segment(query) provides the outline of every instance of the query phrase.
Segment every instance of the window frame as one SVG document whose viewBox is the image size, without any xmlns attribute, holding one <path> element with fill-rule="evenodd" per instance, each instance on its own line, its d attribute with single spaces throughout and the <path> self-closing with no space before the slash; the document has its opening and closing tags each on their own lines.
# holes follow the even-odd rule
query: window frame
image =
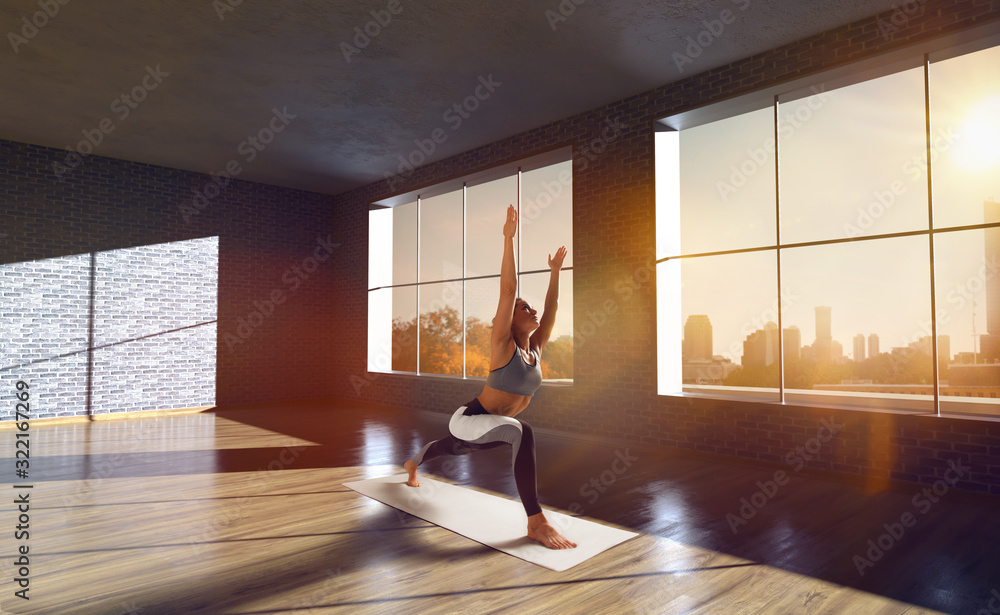
<svg viewBox="0 0 1000 615">
<path fill-rule="evenodd" d="M 572 205 L 573 149 L 568 145 L 561 145 L 551 149 L 529 155 L 512 161 L 373 201 L 369 205 L 369 241 L 371 242 L 371 212 L 416 202 L 417 235 L 416 252 L 420 254 L 421 201 L 462 190 L 462 277 L 437 280 L 420 280 L 420 263 L 417 264 L 417 278 L 416 282 L 398 283 L 393 280 L 380 286 L 372 286 L 370 270 L 368 289 L 369 304 L 368 313 L 369 325 L 366 372 L 371 376 L 381 374 L 461 380 L 486 380 L 486 376 L 472 376 L 467 374 L 467 282 L 496 279 L 499 283 L 500 273 L 482 275 L 468 275 L 467 239 L 468 207 L 467 190 L 493 181 L 516 176 L 518 220 L 518 229 L 515 242 L 515 261 L 519 292 L 522 276 L 550 272 L 546 269 L 521 270 L 521 213 L 523 200 L 521 175 L 561 163 L 569 163 L 570 180 L 569 197 Z M 420 360 L 419 329 L 422 315 L 420 309 L 420 287 L 458 282 L 462 285 L 462 305 L 460 317 L 462 325 L 462 374 L 444 374 L 421 371 Z M 416 288 L 417 355 L 416 372 L 388 369 L 373 369 L 371 320 L 371 296 L 375 292 L 409 287 Z M 546 379 L 542 381 L 545 386 L 572 385 L 573 379 Z M 562 267 L 562 274 L 572 273 L 573 265 Z M 369 246 L 369 269 L 372 265 L 371 246 Z"/>
<path fill-rule="evenodd" d="M 819 407 L 968 419 L 1000 421 L 1000 416 L 985 416 L 949 409 L 942 415 L 942 405 L 955 406 L 955 397 L 946 398 L 939 374 L 938 360 L 933 361 L 933 411 L 911 409 L 915 398 L 895 400 L 886 394 L 877 398 L 868 393 L 845 394 L 858 400 L 844 404 L 845 392 L 803 396 L 798 390 L 786 391 L 783 346 L 784 327 L 779 314 L 778 323 L 779 398 L 775 400 L 761 394 L 766 390 L 746 387 L 686 385 L 680 379 L 682 329 L 684 325 L 679 300 L 675 306 L 671 290 L 680 287 L 680 264 L 683 259 L 771 250 L 775 251 L 779 299 L 781 291 L 781 251 L 791 248 L 912 236 L 926 236 L 930 250 L 930 311 L 937 315 L 934 258 L 934 238 L 936 234 L 968 229 L 991 229 L 1000 225 L 988 223 L 958 227 L 935 226 L 933 218 L 932 166 L 928 170 L 928 223 L 922 230 L 783 244 L 780 227 L 774 244 L 769 246 L 686 254 L 680 248 L 681 229 L 669 229 L 671 220 L 661 219 L 661 200 L 676 198 L 679 209 L 679 196 L 671 194 L 675 187 L 662 184 L 680 181 L 671 165 L 679 167 L 681 153 L 677 144 L 669 151 L 658 142 L 655 146 L 654 206 L 655 266 L 657 270 L 657 392 L 658 397 L 699 398 L 804 408 Z M 936 37 L 864 59 L 843 64 L 805 76 L 777 83 L 715 102 L 681 109 L 653 120 L 654 138 L 659 138 L 659 133 L 673 133 L 767 108 L 773 108 L 776 148 L 778 139 L 778 103 L 786 104 L 823 92 L 921 67 L 924 73 L 925 121 L 929 140 L 932 116 L 929 100 L 929 67 L 936 62 L 1000 46 L 1000 24 L 988 23 L 966 29 L 961 34 L 961 42 L 953 35 Z M 676 370 L 677 390 L 665 390 L 665 370 Z M 780 176 L 775 191 L 775 223 L 780 226 Z M 931 333 L 932 357 L 938 356 L 938 335 L 936 319 Z M 661 161 L 661 150 L 666 151 L 667 162 Z M 665 255 L 661 243 L 671 246 Z"/>
</svg>

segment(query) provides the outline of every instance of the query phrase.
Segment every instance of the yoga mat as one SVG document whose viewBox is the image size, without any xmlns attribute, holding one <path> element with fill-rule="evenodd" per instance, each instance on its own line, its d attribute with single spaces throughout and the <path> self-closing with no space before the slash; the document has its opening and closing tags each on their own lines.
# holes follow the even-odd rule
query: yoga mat
<svg viewBox="0 0 1000 615">
<path fill-rule="evenodd" d="M 366 496 L 515 557 L 555 571 L 564 571 L 638 534 L 548 510 L 544 511 L 547 519 L 559 532 L 578 545 L 575 549 L 557 550 L 549 549 L 526 536 L 527 518 L 520 502 L 433 480 L 424 475 L 419 476 L 420 488 L 406 486 L 407 474 L 397 475 L 344 483 L 346 487 Z"/>
</svg>

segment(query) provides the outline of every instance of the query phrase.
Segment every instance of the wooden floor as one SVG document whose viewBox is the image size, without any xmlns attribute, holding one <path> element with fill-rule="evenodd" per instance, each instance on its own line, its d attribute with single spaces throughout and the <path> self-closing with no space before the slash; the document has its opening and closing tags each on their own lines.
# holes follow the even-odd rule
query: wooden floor
<svg viewBox="0 0 1000 615">
<path fill-rule="evenodd" d="M 542 434 L 537 438 L 542 505 L 641 532 L 640 536 L 559 574 L 496 551 L 352 492 L 342 482 L 391 474 L 427 440 L 444 435 L 445 424 L 439 416 L 393 410 L 277 405 L 271 407 L 171 417 L 56 425 L 30 425 L 30 477 L 8 483 L 0 510 L 4 562 L 0 608 L 3 613 L 89 614 L 458 613 L 781 613 L 1000 613 L 1000 518 L 996 499 L 974 500 L 951 491 L 929 506 L 917 498 L 920 487 L 868 494 L 856 486 L 790 472 L 787 484 L 770 486 L 775 470 L 639 448 L 598 444 Z M 507 452 L 498 449 L 426 464 L 426 472 L 447 481 L 508 495 L 515 494 Z M 19 546 L 29 546 L 29 601 L 17 598 L 12 557 Z M 13 499 L 30 492 L 30 538 L 14 539 L 19 513 Z M 14 477 L 14 429 L 0 430 L 6 477 Z M 870 541 L 880 548 L 859 574 L 858 558 L 869 558 Z M 916 519 L 910 528 L 899 522 L 906 512 Z"/>
</svg>

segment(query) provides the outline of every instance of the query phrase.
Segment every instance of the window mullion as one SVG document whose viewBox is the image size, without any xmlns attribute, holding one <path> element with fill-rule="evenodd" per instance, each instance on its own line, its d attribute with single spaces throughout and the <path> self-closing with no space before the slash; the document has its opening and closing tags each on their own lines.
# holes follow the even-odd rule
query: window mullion
<svg viewBox="0 0 1000 615">
<path fill-rule="evenodd" d="M 421 332 L 420 328 L 421 324 L 420 301 L 421 281 L 420 257 L 421 253 L 421 196 L 417 194 L 416 209 L 416 273 L 417 283 L 415 289 L 415 301 L 416 325 L 415 329 L 416 343 L 416 364 L 415 373 L 420 375 L 420 346 Z"/>
<path fill-rule="evenodd" d="M 467 378 L 467 328 L 466 324 L 467 320 L 466 312 L 467 308 L 466 299 L 466 295 L 467 257 L 467 183 L 463 182 L 462 193 L 462 249 L 463 253 L 462 276 L 462 305 L 460 319 L 462 346 L 462 377 Z"/>
<path fill-rule="evenodd" d="M 927 202 L 928 208 L 928 232 L 930 300 L 931 314 L 931 345 L 933 392 L 933 405 L 935 414 L 940 417 L 940 382 L 938 348 L 937 321 L 934 245 L 933 203 L 932 190 L 932 142 L 930 112 L 929 72 L 929 56 L 925 53 L 924 58 L 925 133 L 926 143 Z"/>
<path fill-rule="evenodd" d="M 777 350 L 778 372 L 779 404 L 785 402 L 784 374 L 785 370 L 784 359 L 784 338 L 781 297 L 782 286 L 781 281 L 781 256 L 782 248 L 781 244 L 780 178 L 780 148 L 778 119 L 779 121 L 779 102 L 777 94 L 773 101 L 773 123 L 775 150 L 774 158 L 775 170 L 775 231 L 776 257 L 777 321 L 778 346 Z"/>
</svg>

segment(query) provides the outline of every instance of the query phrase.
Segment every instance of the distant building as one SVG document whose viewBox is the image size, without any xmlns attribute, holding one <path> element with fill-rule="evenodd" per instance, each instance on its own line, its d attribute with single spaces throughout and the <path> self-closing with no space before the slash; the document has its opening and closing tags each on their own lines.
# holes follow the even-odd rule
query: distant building
<svg viewBox="0 0 1000 615">
<path fill-rule="evenodd" d="M 932 336 L 924 336 L 918 340 L 909 344 L 907 348 L 911 351 L 916 351 L 929 356 L 933 354 Z M 950 336 L 946 335 L 938 335 L 938 354 L 939 362 L 949 363 L 950 353 Z"/>
<path fill-rule="evenodd" d="M 690 361 L 711 360 L 713 356 L 713 332 L 710 320 L 707 315 L 690 315 L 687 320 L 684 327 L 684 339 L 682 345 L 682 361 Z"/>
<path fill-rule="evenodd" d="M 787 359 L 792 357 L 799 358 L 801 355 L 802 344 L 801 343 L 801 333 L 798 327 L 792 326 L 787 328 L 783 329 L 783 356 Z"/>
<path fill-rule="evenodd" d="M 777 362 L 779 353 L 779 338 L 777 325 L 769 321 L 763 330 L 758 330 L 748 335 L 744 343 L 744 350 L 742 360 L 743 368 L 762 368 Z"/>
<path fill-rule="evenodd" d="M 815 308 L 816 320 L 816 339 L 832 339 L 832 308 L 825 306 L 819 306 Z"/>
<path fill-rule="evenodd" d="M 973 364 L 977 362 L 977 357 L 976 353 L 970 352 L 960 352 L 955 354 L 954 359 L 954 364 L 958 364 L 962 365 L 967 364 Z"/>
<path fill-rule="evenodd" d="M 868 337 L 868 357 L 874 357 L 880 355 L 879 344 L 879 338 L 877 334 L 872 333 Z"/>
<path fill-rule="evenodd" d="M 863 362 L 865 359 L 866 340 L 864 334 L 857 334 L 853 339 L 853 357 L 855 362 Z"/>
<path fill-rule="evenodd" d="M 833 358 L 832 349 L 832 308 L 825 306 L 819 306 L 815 308 L 815 322 L 816 338 L 812 346 L 812 358 L 816 361 L 828 361 Z"/>
<path fill-rule="evenodd" d="M 682 380 L 684 384 L 721 385 L 727 376 L 739 368 L 729 359 L 718 355 L 709 360 L 686 361 L 682 363 Z"/>
<path fill-rule="evenodd" d="M 803 362 L 811 362 L 815 361 L 815 358 L 812 346 L 803 346 L 800 351 L 800 356 Z"/>
<path fill-rule="evenodd" d="M 950 361 L 951 354 L 950 349 L 950 336 L 946 335 L 938 335 L 938 359 L 940 363 L 947 365 Z"/>
<path fill-rule="evenodd" d="M 977 364 L 973 365 L 954 365 L 949 368 L 949 374 L 948 385 L 952 387 L 988 387 L 987 390 L 1000 391 L 1000 364 Z"/>
<path fill-rule="evenodd" d="M 682 347 L 682 380 L 684 384 L 721 385 L 724 379 L 738 368 L 730 359 L 717 355 L 713 356 L 713 330 L 709 317 L 705 315 L 690 315 L 685 323 Z"/>
<path fill-rule="evenodd" d="M 987 333 L 980 336 L 980 355 L 984 363 L 992 363 L 1000 361 L 1000 275 L 995 274 L 987 276 L 986 289 Z M 985 229 L 985 257 L 988 268 L 1000 266 L 1000 227 Z M 1000 222 L 1000 203 L 987 200 L 984 204 L 984 224 Z"/>
</svg>

